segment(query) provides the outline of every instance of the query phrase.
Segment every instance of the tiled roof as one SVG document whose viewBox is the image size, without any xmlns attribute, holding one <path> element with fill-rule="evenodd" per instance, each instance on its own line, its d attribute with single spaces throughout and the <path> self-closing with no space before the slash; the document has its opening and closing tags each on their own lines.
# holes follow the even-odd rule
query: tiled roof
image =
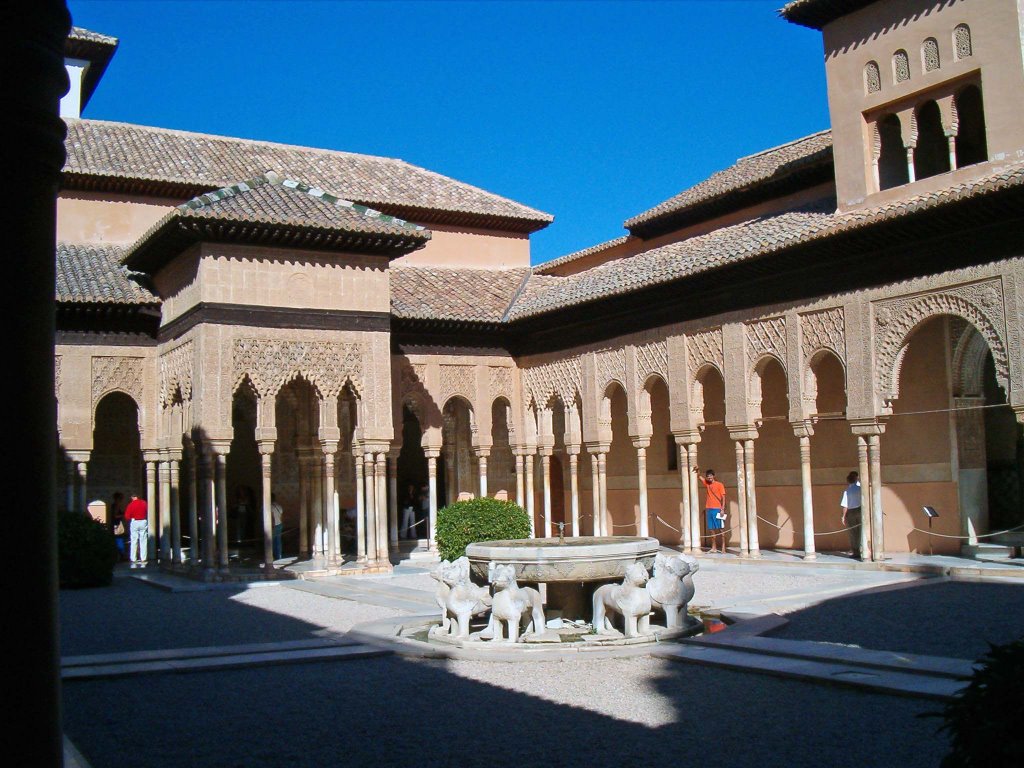
<svg viewBox="0 0 1024 768">
<path fill-rule="evenodd" d="M 322 250 L 398 255 L 421 248 L 430 238 L 430 232 L 422 227 L 345 200 L 317 188 L 268 172 L 260 176 L 201 195 L 169 211 L 128 249 L 124 262 L 136 270 L 150 272 L 194 242 L 229 242 Z"/>
<path fill-rule="evenodd" d="M 177 207 L 168 217 L 209 219 L 218 221 L 247 223 L 251 222 L 342 230 L 361 233 L 392 234 L 400 236 L 410 236 L 424 240 L 430 239 L 430 232 L 422 227 L 340 198 L 323 190 L 279 175 L 271 171 L 251 179 L 201 195 Z"/>
<path fill-rule="evenodd" d="M 79 27 L 72 27 L 65 41 L 64 54 L 67 58 L 79 59 L 89 61 L 90 65 L 86 71 L 82 85 L 81 108 L 85 107 L 104 73 L 118 46 L 119 42 L 117 38 L 95 32 Z"/>
<path fill-rule="evenodd" d="M 59 242 L 56 251 L 56 298 L 58 302 L 73 303 L 150 304 L 159 304 L 160 300 L 138 282 L 138 277 L 121 265 L 124 249 L 115 245 L 81 244 Z"/>
<path fill-rule="evenodd" d="M 629 239 L 629 235 L 624 235 L 562 256 L 541 264 L 535 266 L 533 270 L 535 274 L 546 274 L 551 270 L 566 264 L 604 251 L 626 243 Z"/>
<path fill-rule="evenodd" d="M 67 161 L 64 170 L 65 185 L 73 188 L 98 189 L 116 188 L 125 191 L 189 190 L 187 194 L 223 187 L 272 168 L 289 177 L 319 183 L 346 199 L 422 220 L 488 224 L 531 231 L 545 227 L 554 217 L 499 196 L 396 159 L 111 122 L 88 120 L 68 120 Z"/>
<path fill-rule="evenodd" d="M 792 0 L 779 10 L 779 14 L 791 22 L 819 30 L 829 22 L 867 6 L 877 0 Z"/>
<path fill-rule="evenodd" d="M 392 268 L 390 281 L 392 315 L 397 319 L 442 320 L 464 322 L 498 323 L 503 321 L 507 311 L 532 271 L 528 268 L 501 270 L 444 268 L 430 268 L 407 266 Z"/>
<path fill-rule="evenodd" d="M 1024 186 L 1024 163 L 1014 163 L 986 177 L 875 207 L 843 213 L 834 212 L 835 200 L 825 199 L 784 212 L 771 214 L 605 264 L 568 277 L 546 277 L 542 283 L 531 281 L 508 314 L 510 321 L 634 291 L 706 272 L 726 265 L 769 255 L 797 245 L 809 243 L 947 205 L 960 200 L 992 194 L 1004 189 Z"/>
<path fill-rule="evenodd" d="M 80 27 L 73 26 L 69 32 L 68 39 L 69 43 L 76 43 L 80 42 L 111 46 L 117 46 L 119 41 L 116 37 L 109 36 Z"/>
<path fill-rule="evenodd" d="M 631 230 L 673 216 L 732 194 L 745 191 L 762 184 L 783 179 L 799 171 L 815 165 L 832 164 L 832 141 L 831 132 L 826 130 L 792 142 L 739 159 L 735 164 L 714 174 L 707 179 L 648 210 L 625 221 L 624 226 Z"/>
</svg>

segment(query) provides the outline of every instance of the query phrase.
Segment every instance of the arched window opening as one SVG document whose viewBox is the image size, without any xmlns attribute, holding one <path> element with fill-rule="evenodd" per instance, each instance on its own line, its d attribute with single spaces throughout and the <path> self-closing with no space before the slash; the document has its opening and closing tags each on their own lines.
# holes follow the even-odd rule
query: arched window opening
<svg viewBox="0 0 1024 768">
<path fill-rule="evenodd" d="M 906 151 L 903 144 L 901 126 L 898 118 L 895 114 L 890 114 L 880 120 L 877 125 L 880 147 L 878 162 L 878 169 L 879 189 L 883 190 L 908 183 L 909 177 L 906 159 Z"/>
<path fill-rule="evenodd" d="M 926 38 L 922 45 L 922 61 L 924 72 L 933 71 L 940 68 L 940 56 L 938 44 L 936 38 Z"/>
<path fill-rule="evenodd" d="M 986 161 L 988 156 L 982 93 L 977 85 L 969 85 L 956 96 L 956 105 L 959 125 L 956 146 L 957 167 L 960 167 Z"/>
<path fill-rule="evenodd" d="M 876 61 L 869 61 L 865 66 L 864 70 L 865 88 L 867 94 L 881 92 L 881 78 L 879 66 Z"/>
<path fill-rule="evenodd" d="M 961 24 L 955 27 L 953 35 L 955 58 L 958 61 L 972 56 L 973 52 L 971 33 L 967 24 Z"/>
<path fill-rule="evenodd" d="M 910 73 L 909 56 L 905 50 L 899 49 L 893 55 L 893 71 L 894 81 L 898 83 L 910 80 Z"/>
<path fill-rule="evenodd" d="M 935 101 L 928 101 L 917 110 L 918 139 L 914 155 L 915 177 L 921 179 L 950 171 L 948 143 L 943 130 L 939 108 Z"/>
</svg>

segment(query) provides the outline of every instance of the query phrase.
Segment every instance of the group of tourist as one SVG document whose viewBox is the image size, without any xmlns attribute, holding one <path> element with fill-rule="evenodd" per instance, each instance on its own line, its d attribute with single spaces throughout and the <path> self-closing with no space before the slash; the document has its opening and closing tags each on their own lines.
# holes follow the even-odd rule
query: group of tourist
<svg viewBox="0 0 1024 768">
<path fill-rule="evenodd" d="M 418 487 L 413 483 L 409 483 L 402 504 L 402 515 L 399 528 L 399 537 L 405 539 L 418 538 L 418 532 L 420 525 L 426 523 L 429 515 L 429 492 L 426 483 Z"/>
</svg>

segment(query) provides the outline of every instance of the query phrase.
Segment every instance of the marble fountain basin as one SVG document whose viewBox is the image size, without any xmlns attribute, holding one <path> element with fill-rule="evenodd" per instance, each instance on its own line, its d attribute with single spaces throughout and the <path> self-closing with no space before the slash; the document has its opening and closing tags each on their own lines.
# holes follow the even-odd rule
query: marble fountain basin
<svg viewBox="0 0 1024 768">
<path fill-rule="evenodd" d="M 466 551 L 474 581 L 481 584 L 487 584 L 489 563 L 509 564 L 515 567 L 518 581 L 549 584 L 621 581 L 628 567 L 635 562 L 641 562 L 649 571 L 661 546 L 656 538 L 616 536 L 612 537 L 570 537 L 478 542 L 467 546 Z"/>
</svg>

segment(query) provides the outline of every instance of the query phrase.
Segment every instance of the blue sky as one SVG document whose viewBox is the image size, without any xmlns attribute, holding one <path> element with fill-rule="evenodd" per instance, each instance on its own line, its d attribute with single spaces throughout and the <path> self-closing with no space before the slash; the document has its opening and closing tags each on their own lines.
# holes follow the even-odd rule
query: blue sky
<svg viewBox="0 0 1024 768">
<path fill-rule="evenodd" d="M 83 116 L 397 157 L 552 213 L 556 223 L 533 236 L 533 261 L 541 262 L 625 233 L 621 222 L 749 154 L 828 127 L 821 34 L 783 21 L 775 13 L 784 0 L 656 2 L 297 2 L 68 0 L 75 24 L 121 38 L 120 47 Z"/>
</svg>

